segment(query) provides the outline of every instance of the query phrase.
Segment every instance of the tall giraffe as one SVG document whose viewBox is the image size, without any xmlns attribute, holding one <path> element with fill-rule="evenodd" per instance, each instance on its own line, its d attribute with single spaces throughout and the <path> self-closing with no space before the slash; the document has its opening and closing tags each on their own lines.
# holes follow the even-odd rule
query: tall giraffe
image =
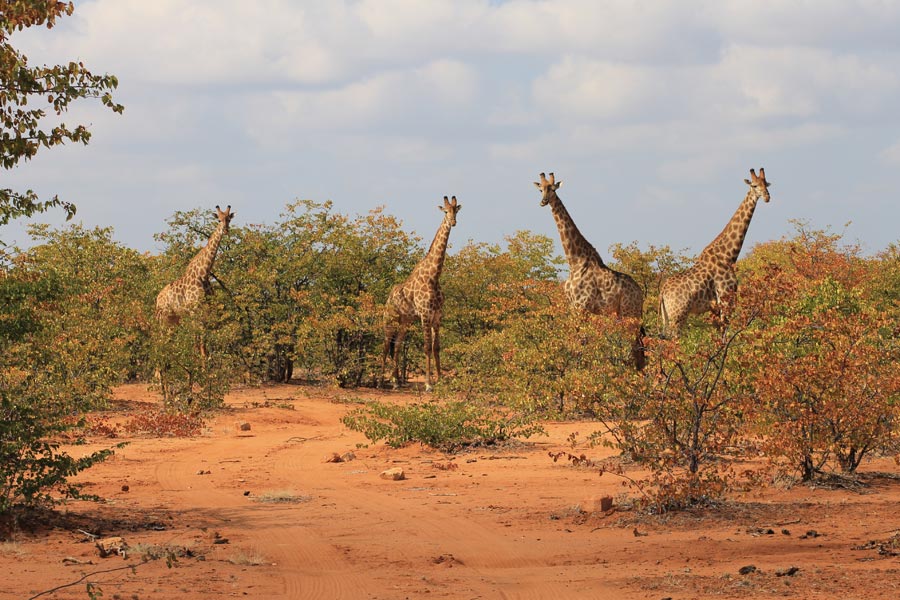
<svg viewBox="0 0 900 600">
<path fill-rule="evenodd" d="M 646 360 L 643 345 L 643 328 L 641 324 L 643 307 L 643 292 L 635 280 L 630 276 L 607 267 L 596 250 L 582 235 L 558 196 L 557 191 L 562 182 L 555 180 L 554 172 L 549 174 L 549 179 L 541 172 L 539 182 L 533 182 L 542 193 L 541 206 L 550 205 L 558 228 L 562 244 L 569 266 L 569 275 L 563 286 L 570 307 L 595 314 L 613 314 L 621 318 L 633 319 L 636 327 L 635 336 L 632 346 L 632 357 L 635 367 L 639 370 L 645 366 Z"/>
<path fill-rule="evenodd" d="M 760 168 L 758 177 L 754 170 L 750 169 L 750 179 L 743 180 L 749 187 L 747 194 L 724 229 L 701 253 L 692 267 L 684 272 L 670 276 L 661 283 L 659 307 L 661 326 L 664 334 L 670 334 L 677 337 L 690 314 L 701 314 L 710 310 L 727 318 L 727 296 L 737 290 L 737 281 L 734 266 L 739 254 L 758 201 L 762 198 L 767 204 L 770 200 L 764 169 Z"/>
<path fill-rule="evenodd" d="M 438 205 L 444 216 L 427 254 L 415 267 L 409 277 L 390 291 L 384 311 L 384 323 L 385 339 L 383 348 L 381 368 L 383 377 L 387 355 L 391 355 L 393 364 L 392 381 L 395 388 L 399 383 L 399 354 L 409 327 L 418 317 L 422 323 L 426 361 L 426 391 L 432 391 L 432 375 L 431 366 L 433 357 L 436 373 L 436 381 L 440 379 L 440 338 L 439 333 L 444 298 L 439 282 L 451 228 L 456 225 L 456 216 L 461 207 L 454 195 L 450 201 L 445 195 L 443 205 Z"/>
<path fill-rule="evenodd" d="M 190 262 L 182 276 L 164 287 L 156 298 L 156 317 L 163 324 L 171 327 L 179 324 L 183 316 L 191 312 L 211 290 L 209 278 L 219 245 L 224 234 L 228 232 L 230 223 L 234 215 L 229 204 L 223 212 L 217 204 L 216 209 L 218 224 L 204 248 L 200 250 Z"/>
</svg>

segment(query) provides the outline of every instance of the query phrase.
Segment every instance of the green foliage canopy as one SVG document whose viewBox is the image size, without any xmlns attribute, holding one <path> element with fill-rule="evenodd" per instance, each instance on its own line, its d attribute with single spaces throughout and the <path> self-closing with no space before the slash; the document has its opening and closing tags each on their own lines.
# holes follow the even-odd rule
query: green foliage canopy
<svg viewBox="0 0 900 600">
<path fill-rule="evenodd" d="M 113 100 L 111 92 L 119 85 L 115 75 L 95 75 L 80 62 L 49 66 L 30 66 L 27 58 L 10 43 L 11 34 L 27 27 L 45 25 L 49 30 L 59 17 L 73 14 L 74 3 L 42 0 L 2 0 L 0 4 L 0 165 L 6 171 L 34 157 L 41 148 L 50 148 L 67 142 L 88 143 L 92 134 L 85 125 L 70 126 L 61 121 L 50 124 L 50 115 L 59 117 L 68 110 L 71 103 L 82 98 L 99 98 L 102 104 L 117 113 L 123 113 L 124 107 Z M 41 201 L 32 189 L 22 192 L 0 187 L 0 226 L 16 218 L 29 216 L 53 207 L 62 207 L 70 219 L 75 211 L 75 206 L 56 197 Z"/>
</svg>

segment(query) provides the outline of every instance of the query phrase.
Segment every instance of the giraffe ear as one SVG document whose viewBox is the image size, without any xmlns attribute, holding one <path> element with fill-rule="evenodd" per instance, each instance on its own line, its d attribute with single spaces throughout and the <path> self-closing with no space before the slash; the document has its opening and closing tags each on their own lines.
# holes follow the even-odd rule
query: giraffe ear
<svg viewBox="0 0 900 600">
<path fill-rule="evenodd" d="M 541 184 L 538 182 L 533 182 L 536 187 L 536 188 L 541 189 Z"/>
<path fill-rule="evenodd" d="M 554 185 L 554 189 L 558 189 L 561 185 L 562 183 L 561 179 L 560 181 L 556 181 Z"/>
<path fill-rule="evenodd" d="M 744 181 L 747 185 L 751 185 L 751 181 L 748 179 L 744 179 Z"/>
</svg>

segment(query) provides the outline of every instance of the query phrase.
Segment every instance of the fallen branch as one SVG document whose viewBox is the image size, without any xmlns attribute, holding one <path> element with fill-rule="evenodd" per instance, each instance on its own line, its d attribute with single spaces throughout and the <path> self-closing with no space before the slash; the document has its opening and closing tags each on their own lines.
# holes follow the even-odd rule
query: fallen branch
<svg viewBox="0 0 900 600">
<path fill-rule="evenodd" d="M 48 590 L 39 593 L 27 599 L 28 600 L 33 600 L 42 596 L 48 595 L 65 588 L 75 586 L 89 578 L 96 575 L 109 573 L 129 569 L 135 572 L 137 567 L 147 563 L 150 560 L 144 560 L 139 563 L 127 565 L 119 567 L 96 571 L 86 574 L 77 580 L 69 583 L 63 584 Z"/>
</svg>

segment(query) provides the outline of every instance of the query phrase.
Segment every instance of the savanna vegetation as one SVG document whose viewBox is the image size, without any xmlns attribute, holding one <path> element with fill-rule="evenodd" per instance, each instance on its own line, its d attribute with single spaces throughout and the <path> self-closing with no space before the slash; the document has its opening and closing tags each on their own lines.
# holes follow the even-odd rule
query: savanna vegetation
<svg viewBox="0 0 900 600">
<path fill-rule="evenodd" d="M 522 230 L 508 236 L 504 244 L 457 243 L 444 263 L 443 378 L 434 395 L 413 406 L 365 405 L 348 414 L 345 424 L 394 445 L 417 441 L 449 449 L 539 433 L 542 418 L 584 419 L 594 441 L 619 448 L 622 459 L 602 467 L 629 478 L 649 507 L 662 511 L 715 501 L 734 485 L 788 478 L 807 481 L 831 473 L 853 474 L 868 457 L 900 454 L 900 342 L 900 251 L 893 246 L 872 257 L 833 233 L 797 225 L 794 236 L 756 246 L 737 263 L 741 286 L 728 320 L 696 319 L 678 341 L 657 338 L 656 308 L 660 278 L 691 261 L 668 248 L 632 244 L 612 247 L 610 265 L 634 276 L 644 289 L 649 365 L 640 373 L 631 366 L 627 323 L 569 311 L 560 287 L 563 264 L 550 238 Z M 352 387 L 377 385 L 381 376 L 381 308 L 392 285 L 404 278 L 424 253 L 423 240 L 379 207 L 364 215 L 345 215 L 328 202 L 292 201 L 272 224 L 242 225 L 236 220 L 219 248 L 210 294 L 202 307 L 175 329 L 162 328 L 153 317 L 155 293 L 178 276 L 216 225 L 211 206 L 173 214 L 160 229 L 160 254 L 142 254 L 117 241 L 109 228 L 31 226 L 28 248 L 3 247 L 0 268 L 0 510 L 79 492 L 66 479 L 107 456 L 112 449 L 75 459 L 60 451 L 61 442 L 78 443 L 84 413 L 106 409 L 112 385 L 131 380 L 164 387 L 167 409 L 193 414 L 220 406 L 229 385 L 303 380 Z M 6 2 L 0 25 L 0 107 L 4 169 L 64 141 L 87 142 L 89 134 L 84 127 L 42 129 L 45 108 L 31 108 L 39 100 L 57 116 L 76 98 L 94 98 L 121 113 L 109 94 L 116 85 L 114 76 L 94 76 L 80 64 L 35 69 L 7 43 L 8 33 L 23 26 L 49 25 L 72 8 L 64 3 Z M 29 191 L 0 190 L 0 224 L 56 207 L 73 215 L 74 207 L 57 198 L 42 201 Z M 403 353 L 403 373 L 415 376 L 422 369 L 421 333 L 413 326 Z M 746 457 L 766 459 L 752 474 L 741 470 Z M 626 467 L 633 462 L 647 475 L 631 478 Z"/>
<path fill-rule="evenodd" d="M 112 311 L 127 309 L 125 305 L 109 299 L 125 293 L 116 281 L 118 268 L 127 268 L 128 251 L 116 246 L 117 256 L 103 252 L 98 259 L 99 245 L 109 241 L 103 232 L 95 232 L 87 255 L 68 262 L 79 242 L 80 231 L 54 232 L 34 230 L 43 247 L 26 255 L 0 242 L 0 515 L 16 503 L 34 504 L 55 497 L 79 496 L 80 488 L 67 482 L 69 477 L 109 456 L 111 448 L 75 458 L 60 450 L 61 441 L 82 423 L 81 412 L 85 407 L 101 405 L 107 398 L 110 384 L 119 377 L 122 365 L 115 363 L 116 357 L 128 356 L 114 347 L 130 345 L 132 336 L 126 320 L 120 333 L 110 327 L 100 336 L 90 335 L 84 318 L 113 317 Z M 69 142 L 87 144 L 91 134 L 85 125 L 68 126 L 62 119 L 72 102 L 92 98 L 119 114 L 124 108 L 113 101 L 111 93 L 119 84 L 113 75 L 95 75 L 79 62 L 50 66 L 30 66 L 27 57 L 13 47 L 9 39 L 15 31 L 38 26 L 53 27 L 58 19 L 74 11 L 72 3 L 26 0 L 3 1 L 0 12 L 0 166 L 6 171 L 50 148 Z M 32 190 L 0 189 L 0 225 L 52 209 L 62 209 L 70 219 L 76 207 L 57 196 L 42 199 Z M 98 273 L 83 272 L 84 263 L 110 259 L 116 263 Z M 76 310 L 59 310 L 61 305 L 72 305 L 76 298 L 80 299 Z"/>
<path fill-rule="evenodd" d="M 870 257 L 835 234 L 798 225 L 794 236 L 756 246 L 738 264 L 742 284 L 729 319 L 696 318 L 679 341 L 659 339 L 654 308 L 662 271 L 687 260 L 665 248 L 613 247 L 614 266 L 638 273 L 647 290 L 648 367 L 640 373 L 631 366 L 628 326 L 605 317 L 571 313 L 559 284 L 561 265 L 551 239 L 525 231 L 509 236 L 503 246 L 468 242 L 448 256 L 442 280 L 446 298 L 443 326 L 445 376 L 434 393 L 413 406 L 372 403 L 354 409 L 344 424 L 393 445 L 419 441 L 445 450 L 538 434 L 543 418 L 583 419 L 596 443 L 615 445 L 622 457 L 603 469 L 625 475 L 632 464 L 648 475 L 632 481 L 651 508 L 665 510 L 715 501 L 733 486 L 853 474 L 867 457 L 897 455 L 900 377 L 893 366 L 900 355 L 897 337 L 899 275 L 895 248 Z M 160 328 L 153 317 L 154 294 L 178 274 L 214 226 L 212 211 L 201 209 L 174 215 L 158 238 L 166 249 L 159 255 L 140 254 L 115 241 L 109 229 L 31 227 L 33 245 L 25 250 L 8 249 L 4 273 L 4 398 L 29 398 L 18 405 L 53 417 L 104 408 L 113 383 L 136 380 L 158 387 L 156 371 L 165 366 L 170 374 L 169 410 L 194 413 L 219 406 L 229 386 L 294 380 L 352 388 L 380 383 L 381 309 L 391 285 L 404 277 L 423 254 L 423 241 L 380 208 L 363 215 L 343 215 L 329 203 L 293 202 L 273 225 L 233 226 L 219 250 L 211 294 L 201 309 L 174 330 Z M 413 327 L 405 351 L 407 373 L 415 378 L 424 367 L 420 333 Z M 739 465 L 762 456 L 766 463 L 749 474 Z M 31 395 L 14 394 L 11 386 L 28 384 Z M 208 351 L 202 357 L 196 347 L 201 337 Z M 34 437 L 51 440 L 51 431 Z"/>
</svg>

